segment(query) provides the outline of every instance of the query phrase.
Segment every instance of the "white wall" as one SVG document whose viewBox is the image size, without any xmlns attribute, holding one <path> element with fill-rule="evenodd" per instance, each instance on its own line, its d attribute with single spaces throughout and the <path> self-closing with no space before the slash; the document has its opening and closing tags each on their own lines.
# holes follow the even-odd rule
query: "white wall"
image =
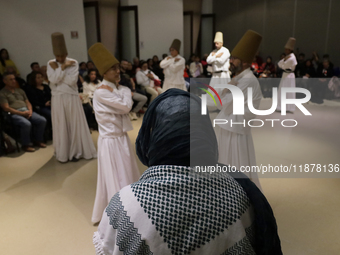
<svg viewBox="0 0 340 255">
<path fill-rule="evenodd" d="M 45 1 L 37 0 L 13 0 L 9 1 L 1 1 L 0 15 L 2 22 L 0 22 L 0 48 L 5 48 L 9 51 L 10 57 L 16 64 L 24 80 L 27 74 L 31 71 L 30 66 L 31 62 L 37 61 L 41 65 L 46 65 L 47 61 L 53 58 L 53 54 L 51 40 L 51 34 L 54 32 L 60 32 L 64 33 L 66 43 L 69 55 L 69 57 L 82 61 L 87 60 L 85 26 L 83 4 L 83 0 L 43 0 Z M 78 31 L 79 39 L 71 39 L 71 31 Z"/>
<path fill-rule="evenodd" d="M 340 1 L 328 0 L 260 0 L 256 1 L 250 0 L 214 0 L 213 10 L 216 14 L 216 30 L 224 32 L 224 36 L 225 46 L 232 50 L 238 41 L 248 29 L 252 29 L 260 33 L 263 37 L 260 49 L 262 58 L 271 55 L 275 61 L 284 50 L 284 46 L 289 37 L 293 36 L 296 37 L 296 51 L 305 53 L 307 59 L 312 56 L 312 51 L 318 51 L 320 58 L 324 53 L 329 53 L 331 60 L 336 66 L 340 66 L 339 36 L 340 12 Z"/>
<path fill-rule="evenodd" d="M 153 55 L 157 55 L 161 60 L 161 54 L 169 52 L 169 48 L 174 38 L 181 40 L 183 45 L 183 0 L 142 0 L 144 1 L 136 0 L 121 0 L 121 6 L 129 6 L 138 5 L 139 34 L 140 58 L 145 60 L 152 57 Z M 184 53 L 182 44 L 180 54 Z M 143 43 L 143 47 L 141 47 L 141 43 Z"/>
</svg>

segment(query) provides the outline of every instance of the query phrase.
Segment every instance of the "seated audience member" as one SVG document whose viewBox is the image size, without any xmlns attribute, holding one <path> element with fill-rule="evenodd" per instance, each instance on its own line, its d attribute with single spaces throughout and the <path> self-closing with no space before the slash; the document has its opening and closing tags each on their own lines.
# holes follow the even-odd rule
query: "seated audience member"
<svg viewBox="0 0 340 255">
<path fill-rule="evenodd" d="M 153 72 L 148 69 L 148 65 L 147 62 L 142 61 L 140 66 L 141 70 L 137 72 L 136 77 L 137 84 L 141 85 L 143 89 L 145 89 L 147 93 L 151 94 L 150 104 L 159 94 L 163 93 L 163 89 L 159 86 L 161 83 L 159 77 L 154 74 Z"/>
<path fill-rule="evenodd" d="M 77 83 L 78 88 L 78 92 L 83 92 L 83 86 L 82 84 L 84 83 L 84 79 L 87 74 L 87 66 L 85 62 L 81 62 L 80 64 L 79 62 L 79 71 Z"/>
<path fill-rule="evenodd" d="M 81 62 L 79 65 L 79 75 L 84 79 L 86 77 L 88 69 L 87 68 L 87 64 L 85 62 Z"/>
<path fill-rule="evenodd" d="M 92 129 L 96 130 L 98 129 L 98 125 L 95 118 L 93 110 L 93 96 L 97 86 L 100 82 L 100 81 L 98 77 L 99 75 L 97 70 L 95 69 L 90 69 L 84 79 L 84 81 L 82 85 L 83 87 L 83 93 L 80 95 L 83 103 L 83 106 L 87 121 L 89 128 Z"/>
<path fill-rule="evenodd" d="M 135 81 L 131 78 L 127 72 L 128 65 L 128 61 L 126 60 L 122 60 L 120 66 L 121 64 L 121 68 L 120 75 L 121 79 L 119 83 L 120 84 L 127 87 L 131 90 L 132 98 L 135 102 L 137 102 L 136 106 L 132 108 L 129 114 L 131 120 L 138 120 L 136 112 L 137 113 L 142 110 L 143 107 L 146 103 L 148 99 L 144 94 L 138 93 L 138 91 L 136 91 Z"/>
<path fill-rule="evenodd" d="M 163 60 L 167 58 L 168 56 L 168 54 L 164 53 L 162 56 L 162 58 Z"/>
<path fill-rule="evenodd" d="M 153 71 L 153 61 L 150 57 L 147 61 L 148 65 L 148 69 L 152 71 Z"/>
<path fill-rule="evenodd" d="M 136 58 L 133 58 L 133 69 L 132 69 L 135 76 L 137 73 L 140 69 L 140 61 L 138 57 L 134 57 Z"/>
<path fill-rule="evenodd" d="M 192 77 L 194 78 L 201 77 L 203 74 L 203 67 L 201 63 L 200 59 L 198 55 L 195 55 L 194 60 L 195 61 L 191 63 L 190 66 L 189 70 Z"/>
<path fill-rule="evenodd" d="M 259 72 L 258 74 L 259 70 L 259 67 L 256 61 L 256 58 L 254 57 L 253 61 L 250 68 L 251 68 L 251 69 L 253 73 L 256 77 L 259 77 Z"/>
<path fill-rule="evenodd" d="M 48 81 L 47 70 L 47 66 L 45 65 L 43 66 L 41 66 L 40 70 L 43 76 L 43 84 L 48 85 L 50 84 L 49 79 Z"/>
<path fill-rule="evenodd" d="M 280 58 L 277 62 L 276 60 L 275 66 L 275 70 L 276 76 L 277 78 L 281 78 L 283 73 L 283 70 L 278 66 L 278 62 L 286 57 L 286 54 L 284 53 L 283 52 L 280 56 Z"/>
<path fill-rule="evenodd" d="M 136 152 L 141 162 L 149 167 L 143 174 L 137 182 L 125 187 L 115 194 L 104 212 L 97 231 L 94 235 L 93 240 L 97 255 L 126 254 L 198 254 L 203 255 L 226 254 L 259 254 L 282 255 L 281 247 L 277 229 L 276 221 L 269 203 L 259 189 L 242 173 L 222 172 L 211 174 L 207 172 L 199 172 L 195 166 L 202 166 L 207 168 L 218 164 L 218 147 L 215 133 L 208 115 L 201 115 L 201 101 L 199 97 L 178 89 L 169 89 L 153 101 L 146 113 L 136 141 Z"/>
<path fill-rule="evenodd" d="M 326 98 L 326 94 L 328 91 L 328 84 L 330 80 L 333 76 L 333 71 L 330 67 L 330 64 L 328 60 L 324 60 L 323 62 L 322 69 L 320 68 L 317 73 L 317 76 L 319 79 L 312 83 L 312 85 L 311 102 L 318 103 L 316 104 L 321 104 L 323 103 L 325 98 Z"/>
<path fill-rule="evenodd" d="M 302 78 L 300 84 L 299 82 L 299 87 L 301 87 L 310 90 L 312 95 L 313 95 L 313 83 L 316 81 L 313 79 L 308 79 L 310 78 L 314 78 L 316 77 L 316 73 L 314 68 L 310 59 L 307 59 L 304 63 L 300 69 L 299 73 L 301 77 Z M 296 96 L 298 98 L 303 98 L 304 96 L 304 95 L 297 93 Z"/>
<path fill-rule="evenodd" d="M 157 55 L 154 55 L 152 59 L 153 61 L 153 65 L 154 69 L 155 67 L 159 67 L 159 64 L 160 62 Z"/>
<path fill-rule="evenodd" d="M 164 75 L 163 70 L 160 66 L 160 61 L 159 61 L 157 56 L 155 54 L 151 60 L 152 60 L 152 68 L 148 68 L 152 71 L 158 76 L 162 83 L 164 80 Z M 161 85 L 162 87 L 162 84 Z"/>
<path fill-rule="evenodd" d="M 20 126 L 20 131 L 21 143 L 24 150 L 28 152 L 33 152 L 36 150 L 32 147 L 31 138 L 31 129 L 33 124 L 33 137 L 35 145 L 41 148 L 45 148 L 46 146 L 43 142 L 43 137 L 46 124 L 46 119 L 38 114 L 32 111 L 32 106 L 26 96 L 25 92 L 21 89 L 16 87 L 16 82 L 15 75 L 8 73 L 3 73 L 3 80 L 5 84 L 5 88 L 0 91 L 0 104 L 2 108 L 5 112 L 10 112 L 12 120 L 15 126 Z"/>
<path fill-rule="evenodd" d="M 86 64 L 87 70 L 96 69 L 96 68 L 93 62 L 92 61 L 88 61 Z"/>
<path fill-rule="evenodd" d="M 130 77 L 130 78 L 135 79 L 135 74 L 133 72 L 133 66 L 131 62 L 128 62 L 128 66 L 126 72 Z"/>
<path fill-rule="evenodd" d="M 3 49 L 0 50 L 0 74 L 4 74 L 2 73 L 7 72 L 6 69 L 6 68 L 10 66 L 14 68 L 17 76 L 20 76 L 20 74 L 14 62 L 9 58 L 9 54 L 7 50 L 3 48 Z"/>
<path fill-rule="evenodd" d="M 312 63 L 311 59 L 307 59 L 301 69 L 301 77 L 314 78 L 316 77 L 316 72 L 312 64 Z"/>
<path fill-rule="evenodd" d="M 38 62 L 34 62 L 32 63 L 31 63 L 30 67 L 32 71 L 26 76 L 26 80 L 27 84 L 31 85 L 30 82 L 30 77 L 33 72 L 39 72 L 41 71 L 40 66 Z"/>
<path fill-rule="evenodd" d="M 318 71 L 317 76 L 320 78 L 332 78 L 333 76 L 333 69 L 330 64 L 330 61 L 326 59 L 327 60 L 323 60 L 322 66 Z"/>
<path fill-rule="evenodd" d="M 334 64 L 330 61 L 330 57 L 329 54 L 325 54 L 324 53 L 323 58 L 321 63 L 319 63 L 318 70 L 316 71 L 320 72 L 323 68 L 324 70 L 324 62 L 327 61 L 328 61 L 329 65 L 329 68 L 333 70 L 334 68 Z"/>
<path fill-rule="evenodd" d="M 301 53 L 299 54 L 297 59 L 298 63 L 296 66 L 295 71 L 294 70 L 296 78 L 300 78 L 304 75 L 302 75 L 302 70 L 304 66 L 305 62 L 305 54 L 303 53 Z"/>
<path fill-rule="evenodd" d="M 16 88 L 20 88 L 24 90 L 26 92 L 28 88 L 28 87 L 25 80 L 23 79 L 17 74 L 16 69 L 15 67 L 11 66 L 7 66 L 6 69 L 6 73 L 11 73 L 15 75 L 16 84 Z"/>
<path fill-rule="evenodd" d="M 262 64 L 261 68 L 259 69 L 260 77 L 261 78 L 274 77 L 275 75 L 275 66 L 272 62 L 272 59 L 269 55 L 269 57 L 267 57 L 266 62 Z"/>
<path fill-rule="evenodd" d="M 44 84 L 43 83 L 44 78 L 41 72 L 35 72 L 35 71 L 31 74 L 30 79 L 30 88 L 27 93 L 28 98 L 30 103 L 31 103 L 33 110 L 39 114 L 45 117 L 51 128 L 51 90 L 49 86 Z"/>
<path fill-rule="evenodd" d="M 312 64 L 313 66 L 316 71 L 318 70 L 320 64 L 320 60 L 319 56 L 317 52 L 313 51 L 312 56 Z"/>
</svg>

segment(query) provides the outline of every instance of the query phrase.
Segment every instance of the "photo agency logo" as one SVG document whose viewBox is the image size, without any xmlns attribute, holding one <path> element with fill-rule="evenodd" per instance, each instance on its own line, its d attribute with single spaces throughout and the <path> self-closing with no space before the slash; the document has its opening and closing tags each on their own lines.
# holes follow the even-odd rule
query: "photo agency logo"
<svg viewBox="0 0 340 255">
<path fill-rule="evenodd" d="M 281 101 L 281 115 L 283 116 L 287 115 L 287 105 L 292 104 L 301 110 L 304 115 L 309 116 L 313 115 L 302 105 L 309 101 L 311 97 L 310 91 L 304 88 L 288 87 L 283 87 L 281 90 L 280 103 Z M 215 89 L 222 91 L 228 89 L 232 98 L 233 111 L 232 112 L 233 115 L 245 115 L 245 98 L 241 89 L 235 85 L 223 84 L 214 85 L 213 89 L 210 85 L 203 84 L 213 91 L 219 100 L 221 105 L 222 111 L 224 110 L 221 99 Z M 231 127 L 234 125 L 240 125 L 252 127 L 262 127 L 266 121 L 271 123 L 271 127 L 274 127 L 274 122 L 281 121 L 281 125 L 284 127 L 295 127 L 299 123 L 294 119 L 264 119 L 266 120 L 258 119 L 243 120 L 243 122 L 235 122 L 231 119 L 213 119 L 213 128 L 217 125 L 230 125 Z M 274 87 L 272 89 L 272 104 L 270 109 L 264 110 L 255 109 L 253 102 L 253 92 L 251 87 L 247 87 L 247 104 L 249 111 L 255 115 L 262 116 L 271 115 L 277 109 L 278 103 L 278 88 Z M 207 112 L 207 93 L 214 101 L 216 107 L 217 103 L 212 93 L 205 89 L 198 87 L 200 89 L 206 92 L 206 94 L 202 94 L 201 99 L 201 114 L 206 116 Z M 289 93 L 301 93 L 306 96 L 303 98 L 289 98 Z"/>
</svg>

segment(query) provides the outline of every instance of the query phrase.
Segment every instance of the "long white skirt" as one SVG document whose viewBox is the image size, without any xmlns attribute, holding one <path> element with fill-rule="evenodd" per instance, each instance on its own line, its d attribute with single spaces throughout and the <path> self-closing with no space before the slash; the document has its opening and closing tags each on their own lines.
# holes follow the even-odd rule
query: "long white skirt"
<svg viewBox="0 0 340 255">
<path fill-rule="evenodd" d="M 251 134 L 247 135 L 243 135 L 228 131 L 216 125 L 215 130 L 218 143 L 219 155 L 219 162 L 223 164 L 232 166 L 239 170 L 244 170 L 240 167 L 252 166 L 256 166 L 256 162 L 254 146 L 252 136 Z M 250 172 L 242 172 L 246 175 L 256 184 L 258 188 L 262 191 L 258 176 L 256 172 Z"/>
<path fill-rule="evenodd" d="M 174 84 L 170 83 L 166 80 L 165 79 L 162 90 L 165 91 L 169 89 L 174 88 L 180 89 L 186 91 L 187 91 L 186 86 L 184 81 L 183 84 Z"/>
<path fill-rule="evenodd" d="M 81 158 L 89 159 L 97 157 L 97 153 L 90 133 L 84 112 L 81 101 L 78 95 L 65 94 L 52 97 L 51 104 L 52 126 L 53 130 L 53 147 L 54 145 L 56 159 L 61 162 L 66 162 L 74 157 L 78 159 Z"/>
<path fill-rule="evenodd" d="M 277 110 L 281 111 L 281 89 L 284 87 L 296 88 L 295 76 L 295 74 L 293 73 L 287 73 L 283 72 L 282 78 L 281 78 L 278 90 L 278 101 Z M 295 104 L 287 104 L 286 107 L 286 111 L 294 112 L 296 107 Z M 287 99 L 294 99 L 296 98 L 296 94 L 294 93 L 287 93 L 286 96 Z"/>
<path fill-rule="evenodd" d="M 96 223 L 100 221 L 104 211 L 114 194 L 124 187 L 138 181 L 140 174 L 136 159 L 127 132 L 123 136 L 115 138 L 98 137 L 98 171 L 96 195 L 92 217 L 92 222 Z"/>
</svg>

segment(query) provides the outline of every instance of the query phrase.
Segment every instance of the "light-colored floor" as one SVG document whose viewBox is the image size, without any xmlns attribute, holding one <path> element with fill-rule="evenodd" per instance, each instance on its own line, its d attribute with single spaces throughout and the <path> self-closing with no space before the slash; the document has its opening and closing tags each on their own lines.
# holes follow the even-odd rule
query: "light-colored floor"
<svg viewBox="0 0 340 255">
<path fill-rule="evenodd" d="M 97 160 L 80 160 L 79 162 L 62 164 L 55 160 L 51 143 L 46 149 L 41 149 L 33 153 L 19 153 L 0 158 L 0 254 L 13 255 L 38 255 L 42 254 L 59 255 L 94 254 L 92 235 L 97 228 L 90 223 L 95 193 L 97 169 Z M 274 211 L 277 221 L 284 255 L 333 255 L 340 254 L 340 236 L 339 232 L 340 222 L 340 178 L 293 178 L 260 178 L 264 192 Z M 316 163 L 321 164 L 340 163 L 340 104 L 329 102 L 323 106 L 308 104 L 307 108 L 311 111 L 313 117 L 306 117 L 298 110 L 293 114 L 283 117 L 275 112 L 271 117 L 280 119 L 295 118 L 299 124 L 294 128 L 271 128 L 268 124 L 261 128 L 253 128 L 252 130 L 258 164 L 270 164 L 275 165 Z M 142 121 L 133 122 L 134 130 L 128 133 L 133 145 Z M 261 102 L 261 109 L 267 109 L 271 102 L 268 98 Z M 93 131 L 92 137 L 96 145 L 98 133 Z M 147 168 L 138 161 L 141 173 Z"/>
</svg>

